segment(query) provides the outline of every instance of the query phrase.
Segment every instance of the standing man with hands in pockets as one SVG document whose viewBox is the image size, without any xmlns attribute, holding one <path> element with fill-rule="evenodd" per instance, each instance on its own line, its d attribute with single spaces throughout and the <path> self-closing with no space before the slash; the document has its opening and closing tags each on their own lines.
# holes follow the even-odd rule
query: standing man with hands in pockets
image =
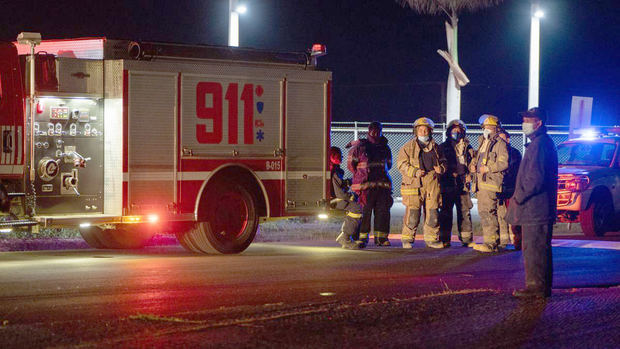
<svg viewBox="0 0 620 349">
<path fill-rule="evenodd" d="M 524 112 L 520 113 L 523 119 L 523 132 L 531 141 L 526 150 L 519 168 L 514 195 L 511 199 L 506 218 L 509 224 L 521 226 L 523 242 L 523 255 L 525 270 L 525 288 L 514 292 L 514 296 L 527 299 L 549 297 L 551 293 L 552 281 L 552 259 L 551 244 L 553 225 L 556 218 L 556 205 L 558 166 L 557 151 L 553 141 L 547 133 L 545 125 L 547 118 L 546 112 L 538 108 L 532 108 Z"/>
</svg>

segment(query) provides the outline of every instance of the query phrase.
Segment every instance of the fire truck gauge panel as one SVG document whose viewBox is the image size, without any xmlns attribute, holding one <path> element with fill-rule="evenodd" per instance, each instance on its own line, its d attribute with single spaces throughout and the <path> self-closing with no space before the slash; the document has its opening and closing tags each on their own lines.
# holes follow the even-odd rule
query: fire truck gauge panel
<svg viewBox="0 0 620 349">
<path fill-rule="evenodd" d="M 84 97 L 69 97 L 59 94 L 58 96 L 48 95 L 38 98 L 42 113 L 37 113 L 33 129 L 34 133 L 35 155 L 34 161 L 36 173 L 35 181 L 37 213 L 41 214 L 84 213 L 95 214 L 103 212 L 104 202 L 104 173 L 103 169 L 104 157 L 104 140 L 101 132 L 96 131 L 104 129 L 104 101 L 100 96 Z"/>
</svg>

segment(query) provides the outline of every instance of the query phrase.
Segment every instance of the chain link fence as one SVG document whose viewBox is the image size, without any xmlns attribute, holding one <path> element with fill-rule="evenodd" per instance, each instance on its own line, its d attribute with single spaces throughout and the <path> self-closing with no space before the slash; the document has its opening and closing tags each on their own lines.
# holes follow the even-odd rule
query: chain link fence
<svg viewBox="0 0 620 349">
<path fill-rule="evenodd" d="M 390 171 L 393 183 L 393 195 L 399 198 L 402 177 L 395 164 L 398 152 L 403 145 L 413 137 L 413 129 L 412 124 L 400 123 L 383 123 L 383 134 L 388 140 L 388 144 L 391 148 L 394 165 Z M 338 147 L 343 151 L 343 168 L 345 171 L 345 178 L 353 176 L 346 167 L 346 162 L 347 152 L 346 145 L 350 142 L 357 139 L 366 138 L 369 122 L 332 122 L 331 133 L 331 145 Z M 502 125 L 510 135 L 511 145 L 523 154 L 525 150 L 526 138 L 521 130 L 521 124 Z M 548 125 L 548 133 L 553 140 L 556 146 L 567 140 L 569 135 L 568 126 L 564 126 Z M 477 149 L 479 145 L 479 137 L 483 134 L 479 124 L 467 124 L 467 137 L 474 149 Z M 439 144 L 445 141 L 446 137 L 445 131 L 446 124 L 435 124 L 435 128 L 433 132 L 433 139 Z"/>
</svg>

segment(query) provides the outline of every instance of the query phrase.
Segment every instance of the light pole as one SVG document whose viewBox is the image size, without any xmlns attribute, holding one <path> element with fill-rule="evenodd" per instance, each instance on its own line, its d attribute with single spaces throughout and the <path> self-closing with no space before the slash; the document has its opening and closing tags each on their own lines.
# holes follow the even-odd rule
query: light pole
<svg viewBox="0 0 620 349">
<path fill-rule="evenodd" d="M 229 34 L 228 45 L 230 46 L 239 47 L 239 15 L 245 13 L 248 9 L 243 5 L 238 3 L 238 0 L 229 0 Z"/>
<path fill-rule="evenodd" d="M 544 12 L 541 10 L 537 1 L 533 1 L 531 7 L 531 21 L 530 44 L 530 58 L 529 75 L 528 98 L 528 108 L 537 107 L 539 106 L 539 80 L 540 58 L 540 18 L 544 17 Z"/>
</svg>

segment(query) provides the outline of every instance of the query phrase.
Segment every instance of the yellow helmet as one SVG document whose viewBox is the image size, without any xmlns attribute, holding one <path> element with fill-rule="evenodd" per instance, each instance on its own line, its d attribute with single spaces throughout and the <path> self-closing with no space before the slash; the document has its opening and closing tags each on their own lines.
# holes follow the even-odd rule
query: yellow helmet
<svg viewBox="0 0 620 349">
<path fill-rule="evenodd" d="M 480 116 L 479 121 L 482 127 L 487 126 L 498 126 L 500 125 L 498 117 L 490 114 L 484 114 Z"/>
<path fill-rule="evenodd" d="M 414 129 L 418 127 L 419 126 L 426 126 L 430 128 L 432 130 L 434 127 L 434 122 L 429 118 L 425 117 L 421 117 L 417 119 L 416 119 L 413 125 Z"/>
</svg>

